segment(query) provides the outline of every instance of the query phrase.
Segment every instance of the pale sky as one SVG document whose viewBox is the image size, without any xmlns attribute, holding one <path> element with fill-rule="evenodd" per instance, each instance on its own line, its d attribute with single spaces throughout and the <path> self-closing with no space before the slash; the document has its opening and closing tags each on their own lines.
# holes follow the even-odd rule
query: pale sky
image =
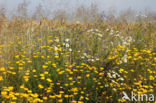
<svg viewBox="0 0 156 103">
<path fill-rule="evenodd" d="M 74 8 L 78 5 L 84 4 L 82 5 L 88 6 L 92 4 L 90 3 L 96 3 L 101 11 L 107 11 L 111 8 L 114 8 L 114 10 L 119 11 L 127 9 L 130 7 L 131 7 L 131 9 L 138 11 L 142 11 L 148 8 L 149 9 L 153 11 L 156 11 L 156 0 L 24 0 L 30 3 L 28 8 L 30 13 L 33 12 L 34 9 L 40 2 L 45 10 L 49 8 L 52 10 L 58 9 L 62 9 L 62 8 L 69 11 L 69 12 L 75 9 L 72 8 Z M 18 4 L 22 2 L 23 0 L 0 0 L 0 6 L 1 8 L 3 4 L 6 7 L 9 12 L 9 13 L 13 13 L 16 9 Z"/>
</svg>

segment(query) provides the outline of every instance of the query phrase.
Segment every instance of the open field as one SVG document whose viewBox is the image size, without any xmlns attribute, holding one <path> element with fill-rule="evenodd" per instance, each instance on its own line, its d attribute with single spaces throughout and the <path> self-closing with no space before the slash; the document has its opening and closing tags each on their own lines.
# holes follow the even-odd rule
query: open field
<svg viewBox="0 0 156 103">
<path fill-rule="evenodd" d="M 156 23 L 154 22 L 135 23 L 131 22 L 127 23 L 113 23 L 109 24 L 108 22 L 94 23 L 69 22 L 44 19 L 40 22 L 27 19 L 13 18 L 12 20 L 5 22 L 0 22 L 0 101 L 3 103 L 123 103 L 129 103 L 129 100 L 122 99 L 123 91 L 129 95 L 133 92 L 138 95 L 147 94 L 149 103 L 150 103 L 150 94 L 156 95 Z M 146 102 L 140 99 L 140 103 Z M 139 100 L 136 96 L 137 101 Z"/>
</svg>

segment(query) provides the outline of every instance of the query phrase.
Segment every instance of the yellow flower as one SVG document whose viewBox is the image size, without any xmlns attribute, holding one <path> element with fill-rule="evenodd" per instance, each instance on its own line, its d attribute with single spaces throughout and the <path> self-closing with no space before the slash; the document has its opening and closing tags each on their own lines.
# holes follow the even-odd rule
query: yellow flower
<svg viewBox="0 0 156 103">
<path fill-rule="evenodd" d="M 5 71 L 5 69 L 6 68 L 2 67 L 1 66 L 0 71 L 4 72 L 2 71 Z"/>
<path fill-rule="evenodd" d="M 132 69 L 129 71 L 134 72 L 134 70 Z"/>
<path fill-rule="evenodd" d="M 77 103 L 77 101 L 73 100 L 72 103 Z"/>
<path fill-rule="evenodd" d="M 46 72 L 45 70 L 44 74 L 48 74 L 47 70 Z"/>
<path fill-rule="evenodd" d="M 32 61 L 30 60 L 27 61 L 28 63 L 32 63 Z"/>
<path fill-rule="evenodd" d="M 58 59 L 60 57 L 56 55 L 55 58 Z"/>
<path fill-rule="evenodd" d="M 60 94 L 55 96 L 58 98 L 61 98 L 63 96 Z"/>
<path fill-rule="evenodd" d="M 12 70 L 15 68 L 13 67 L 8 68 Z"/>
<path fill-rule="evenodd" d="M 91 74 L 86 74 L 86 77 L 89 77 L 90 75 Z"/>
<path fill-rule="evenodd" d="M 150 80 L 154 80 L 154 77 L 152 76 L 149 77 Z"/>
<path fill-rule="evenodd" d="M 74 92 L 78 91 L 78 88 L 74 87 L 76 88 L 73 88 L 70 90 Z"/>
<path fill-rule="evenodd" d="M 47 100 L 47 97 L 43 97 L 43 100 Z"/>
<path fill-rule="evenodd" d="M 89 100 L 89 98 L 85 97 L 86 100 Z"/>
<path fill-rule="evenodd" d="M 44 78 L 46 77 L 41 77 L 42 80 L 46 79 Z"/>
<path fill-rule="evenodd" d="M 52 64 L 53 67 L 56 68 L 56 64 Z"/>
<path fill-rule="evenodd" d="M 72 80 L 72 77 L 67 78 L 70 80 Z"/>
<path fill-rule="evenodd" d="M 63 97 L 67 98 L 70 96 L 66 95 Z"/>
<path fill-rule="evenodd" d="M 25 76 L 23 77 L 26 82 L 28 82 L 29 78 L 29 76 Z"/>
<path fill-rule="evenodd" d="M 32 72 L 36 72 L 35 68 Z"/>
<path fill-rule="evenodd" d="M 37 86 L 41 89 L 42 89 L 44 88 L 45 87 L 40 84 Z"/>
<path fill-rule="evenodd" d="M 65 92 L 63 91 L 58 92 L 61 94 L 62 94 Z"/>
<path fill-rule="evenodd" d="M 43 65 L 42 68 L 45 69 L 49 66 Z"/>
<path fill-rule="evenodd" d="M 84 97 L 82 96 L 80 96 L 80 100 L 84 99 Z"/>
<path fill-rule="evenodd" d="M 16 55 L 15 58 L 19 58 L 19 55 Z"/>
<path fill-rule="evenodd" d="M 6 96 L 7 94 L 7 92 L 6 91 L 2 91 L 1 94 L 2 96 Z"/>
<path fill-rule="evenodd" d="M 100 70 L 104 70 L 103 66 L 102 68 L 101 66 Z"/>
<path fill-rule="evenodd" d="M 54 99 L 57 97 L 54 95 L 53 96 L 51 95 L 48 97 Z"/>
<path fill-rule="evenodd" d="M 0 81 L 4 80 L 3 79 L 2 75 L 1 77 L 0 75 Z"/>
<path fill-rule="evenodd" d="M 63 102 L 63 99 L 59 99 L 58 102 L 61 103 Z"/>
<path fill-rule="evenodd" d="M 48 40 L 48 42 L 53 42 L 53 40 Z"/>
<path fill-rule="evenodd" d="M 53 81 L 49 78 L 45 79 L 49 82 L 51 82 Z"/>
<path fill-rule="evenodd" d="M 123 72 L 125 70 L 121 68 L 120 67 L 120 71 Z"/>
<path fill-rule="evenodd" d="M 81 76 L 76 77 L 79 79 L 81 79 Z"/>
<path fill-rule="evenodd" d="M 82 101 L 78 101 L 78 103 L 85 103 Z"/>
</svg>

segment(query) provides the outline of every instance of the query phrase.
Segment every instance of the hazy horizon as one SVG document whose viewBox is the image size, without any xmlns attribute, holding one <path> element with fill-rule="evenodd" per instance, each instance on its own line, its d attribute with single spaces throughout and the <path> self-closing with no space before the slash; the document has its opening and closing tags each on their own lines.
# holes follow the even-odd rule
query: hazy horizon
<svg viewBox="0 0 156 103">
<path fill-rule="evenodd" d="M 123 11 L 129 8 L 137 12 L 144 12 L 145 10 L 145 9 L 156 12 L 156 8 L 155 3 L 156 5 L 156 0 L 123 0 L 90 0 L 63 0 L 65 1 L 59 0 L 0 0 L 0 4 L 1 8 L 4 7 L 6 8 L 8 16 L 9 15 L 16 14 L 16 9 L 17 11 L 18 4 L 22 3 L 24 1 L 28 2 L 28 14 L 31 15 L 34 11 L 36 7 L 40 4 L 41 4 L 45 12 L 47 10 L 54 11 L 58 9 L 62 9 L 68 11 L 68 12 L 72 12 L 75 8 L 81 5 L 87 6 L 88 7 L 92 4 L 96 4 L 98 7 L 100 11 L 108 11 L 113 10 L 117 12 Z"/>
</svg>

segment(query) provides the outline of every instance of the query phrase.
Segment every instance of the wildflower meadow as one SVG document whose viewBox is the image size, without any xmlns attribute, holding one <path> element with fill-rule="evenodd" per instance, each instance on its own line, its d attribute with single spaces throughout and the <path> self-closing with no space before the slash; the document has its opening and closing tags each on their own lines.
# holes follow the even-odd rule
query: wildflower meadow
<svg viewBox="0 0 156 103">
<path fill-rule="evenodd" d="M 9 20 L 2 20 L 5 22 L 0 22 L 0 103 L 156 103 L 156 31 L 156 22 L 117 22 L 119 23 L 106 21 L 94 23 L 90 22 L 85 23 L 80 21 L 72 21 L 72 22 L 50 19 L 42 17 L 42 20 L 36 20 L 20 18 L 13 18 Z M 121 98 L 126 94 L 130 98 Z M 131 98 L 132 92 L 133 94 L 133 98 Z"/>
</svg>

